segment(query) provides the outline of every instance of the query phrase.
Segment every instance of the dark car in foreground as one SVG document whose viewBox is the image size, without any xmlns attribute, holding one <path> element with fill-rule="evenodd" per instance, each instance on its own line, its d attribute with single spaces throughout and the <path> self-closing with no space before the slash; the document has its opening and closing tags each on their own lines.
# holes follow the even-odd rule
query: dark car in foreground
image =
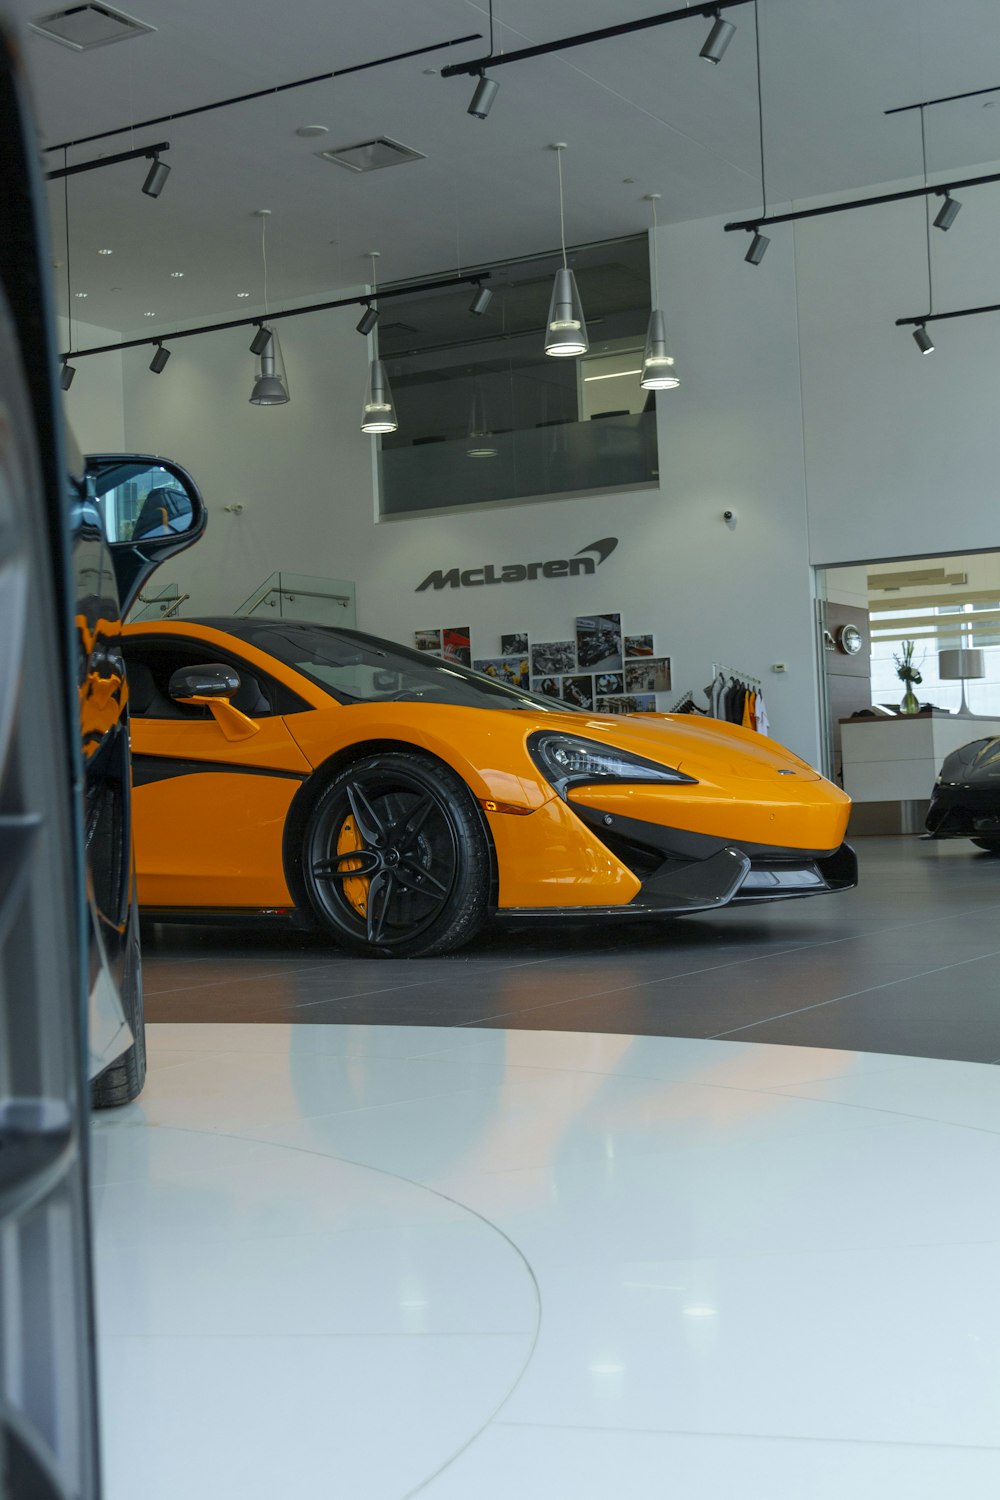
<svg viewBox="0 0 1000 1500">
<path fill-rule="evenodd" d="M 988 737 L 971 742 L 946 756 L 934 787 L 925 825 L 929 835 L 937 839 L 967 838 L 980 848 L 993 853 L 1000 853 L 1000 737 Z"/>
<path fill-rule="evenodd" d="M 120 644 L 124 607 L 164 555 L 195 540 L 204 524 L 204 506 L 184 472 L 157 459 L 104 457 L 87 466 L 70 455 L 63 431 L 36 132 L 28 111 L 16 48 L 0 25 L 0 777 L 0 1494 L 7 1500 L 98 1500 L 100 1490 L 87 1182 L 89 1104 L 123 1102 L 136 1094 L 143 1076 L 141 984 L 132 862 L 128 706 Z M 142 473 L 187 496 L 187 525 L 178 533 L 176 505 L 167 521 L 148 512 L 144 535 L 124 534 L 133 505 L 136 521 L 149 488 Z"/>
</svg>

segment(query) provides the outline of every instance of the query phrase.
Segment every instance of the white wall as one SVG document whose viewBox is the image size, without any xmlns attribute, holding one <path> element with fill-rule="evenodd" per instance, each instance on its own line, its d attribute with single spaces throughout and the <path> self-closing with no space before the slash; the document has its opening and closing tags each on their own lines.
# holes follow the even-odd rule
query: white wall
<svg viewBox="0 0 1000 1500">
<path fill-rule="evenodd" d="M 285 321 L 280 328 L 293 399 L 285 408 L 257 409 L 247 403 L 252 374 L 246 329 L 179 343 L 162 377 L 148 374 L 146 350 L 125 355 L 128 445 L 167 454 L 189 467 L 203 487 L 211 515 L 209 533 L 198 547 L 169 564 L 164 574 L 191 594 L 186 613 L 233 610 L 276 568 L 357 581 L 359 627 L 408 641 L 417 627 L 471 625 L 474 656 L 495 655 L 501 633 L 527 628 L 535 640 L 570 638 L 577 614 L 620 611 L 626 632 L 653 632 L 658 652 L 672 659 L 674 690 L 659 701 L 665 709 L 684 689 L 702 690 L 719 660 L 764 678 L 774 733 L 813 760 L 818 752 L 791 242 L 772 248 L 774 274 L 752 288 L 731 271 L 736 245 L 711 221 L 672 230 L 661 258 L 665 302 L 683 382 L 680 390 L 658 396 L 661 489 L 571 498 L 376 523 L 371 441 L 358 430 L 369 350 L 354 330 L 354 310 Z M 417 586 L 432 570 L 565 558 L 608 534 L 619 537 L 619 547 L 594 576 L 416 593 Z M 738 513 L 734 528 L 721 520 L 727 507 Z M 246 507 L 239 517 L 224 512 L 233 501 Z M 788 665 L 780 677 L 769 670 L 776 661 Z"/>
<path fill-rule="evenodd" d="M 932 323 L 935 352 L 921 356 L 908 328 L 895 328 L 895 319 L 928 311 L 924 204 L 918 200 L 799 222 L 795 231 L 805 434 L 812 562 L 822 564 L 967 551 L 1000 545 L 997 492 L 1000 457 L 1000 313 Z M 993 187 L 960 193 L 964 207 L 948 233 L 931 228 L 935 306 L 938 311 L 1000 303 L 996 248 L 1000 230 L 1000 196 Z"/>
<path fill-rule="evenodd" d="M 69 391 L 63 393 L 64 409 L 67 421 L 83 452 L 121 452 L 125 445 L 122 355 L 117 352 L 71 361 L 76 373 Z M 100 346 L 117 341 L 121 336 L 115 331 L 80 322 L 74 318 L 72 328 L 74 348 Z M 69 348 L 69 328 L 65 319 L 57 318 L 57 336 L 61 349 Z"/>
<path fill-rule="evenodd" d="M 166 453 L 190 467 L 203 486 L 212 516 L 206 540 L 168 567 L 196 612 L 231 611 L 277 568 L 357 581 L 359 626 L 406 640 L 415 628 L 469 624 L 476 656 L 496 653 L 501 632 L 526 628 L 535 639 L 564 639 L 579 613 L 621 611 L 627 632 L 653 631 L 658 651 L 672 658 L 675 692 L 703 689 L 717 660 L 762 677 L 775 734 L 811 759 L 818 757 L 817 694 L 810 562 L 821 565 L 994 547 L 999 543 L 995 498 L 1000 396 L 995 347 L 1000 320 L 985 315 L 935 326 L 936 353 L 923 357 L 893 319 L 927 310 L 921 203 L 909 203 L 776 228 L 761 266 L 745 265 L 742 236 L 726 235 L 717 219 L 660 230 L 661 297 L 682 379 L 681 389 L 659 395 L 660 488 L 376 522 L 372 445 L 357 429 L 368 354 L 351 308 L 280 324 L 293 396 L 288 407 L 256 410 L 247 403 L 253 366 L 245 330 L 179 342 L 162 377 L 149 375 L 146 350 L 124 356 L 126 445 Z M 934 231 L 936 306 L 943 308 L 997 300 L 992 249 L 1000 234 L 1000 197 L 970 193 L 951 232 Z M 593 577 L 416 593 L 416 586 L 431 570 L 566 557 L 608 534 L 619 537 L 619 547 Z M 83 418 L 86 446 L 101 444 Z M 721 521 L 727 507 L 738 513 L 735 527 Z"/>
</svg>

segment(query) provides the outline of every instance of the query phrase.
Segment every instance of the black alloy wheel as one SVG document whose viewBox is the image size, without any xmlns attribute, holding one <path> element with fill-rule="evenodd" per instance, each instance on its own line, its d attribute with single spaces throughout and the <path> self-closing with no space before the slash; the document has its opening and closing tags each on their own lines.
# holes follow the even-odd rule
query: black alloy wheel
<svg viewBox="0 0 1000 1500">
<path fill-rule="evenodd" d="M 343 947 L 365 955 L 383 957 L 421 957 L 452 950 L 472 939 L 487 914 L 491 866 L 483 816 L 464 782 L 446 766 L 413 752 L 389 752 L 370 756 L 341 771 L 322 793 L 305 830 L 301 869 L 310 905 L 318 919 Z"/>
</svg>

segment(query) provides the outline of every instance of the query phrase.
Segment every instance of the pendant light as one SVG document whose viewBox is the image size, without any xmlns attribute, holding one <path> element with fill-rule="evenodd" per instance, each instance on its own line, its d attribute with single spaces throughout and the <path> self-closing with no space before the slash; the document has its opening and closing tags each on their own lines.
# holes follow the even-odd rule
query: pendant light
<svg viewBox="0 0 1000 1500">
<path fill-rule="evenodd" d="M 287 404 L 290 399 L 285 368 L 277 333 L 266 322 L 268 307 L 267 284 L 266 230 L 270 209 L 261 209 L 256 212 L 261 221 L 262 231 L 261 246 L 262 250 L 264 293 L 264 322 L 259 324 L 250 348 L 257 357 L 256 375 L 249 401 L 256 406 L 270 406 Z"/>
<path fill-rule="evenodd" d="M 483 459 L 494 458 L 499 455 L 493 435 L 487 427 L 484 402 L 481 391 L 477 390 L 473 392 L 466 452 L 469 458 Z"/>
<path fill-rule="evenodd" d="M 370 364 L 369 375 L 362 415 L 361 431 L 373 435 L 387 434 L 397 430 L 398 424 L 391 390 L 383 362 L 375 357 Z M 372 263 L 371 284 L 373 302 L 377 294 L 376 277 L 376 261 L 380 253 L 372 250 L 369 254 Z"/>
<path fill-rule="evenodd" d="M 589 347 L 586 325 L 574 274 L 568 267 L 566 252 L 561 154 L 566 148 L 566 143 L 554 143 L 552 148 L 557 154 L 559 173 L 560 237 L 563 264 L 556 273 L 549 305 L 545 341 L 545 354 L 556 357 L 576 357 L 586 353 Z"/>
<path fill-rule="evenodd" d="M 680 383 L 675 362 L 668 348 L 664 315 L 656 305 L 659 300 L 659 283 L 656 204 L 660 194 L 645 195 L 652 205 L 653 230 L 654 306 L 650 316 L 640 381 L 641 388 L 648 390 L 675 389 Z"/>
</svg>

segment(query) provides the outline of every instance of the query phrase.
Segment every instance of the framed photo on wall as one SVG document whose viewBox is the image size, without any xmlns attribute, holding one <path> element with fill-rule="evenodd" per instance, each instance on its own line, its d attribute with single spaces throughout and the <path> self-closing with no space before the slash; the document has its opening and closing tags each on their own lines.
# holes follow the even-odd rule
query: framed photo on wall
<svg viewBox="0 0 1000 1500">
<path fill-rule="evenodd" d="M 622 668 L 623 661 L 620 613 L 576 618 L 577 655 L 579 668 L 595 672 Z"/>
</svg>

